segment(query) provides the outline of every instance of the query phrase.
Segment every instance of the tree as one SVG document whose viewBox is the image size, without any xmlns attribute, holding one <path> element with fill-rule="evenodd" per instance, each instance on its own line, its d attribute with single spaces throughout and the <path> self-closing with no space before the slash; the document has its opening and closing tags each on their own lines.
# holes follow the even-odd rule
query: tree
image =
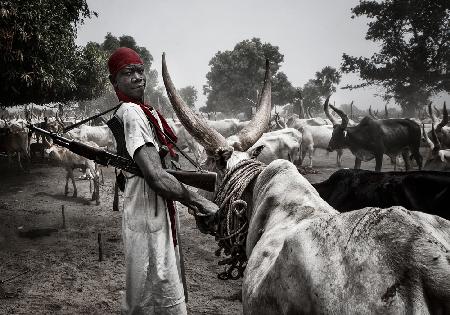
<svg viewBox="0 0 450 315">
<path fill-rule="evenodd" d="M 122 35 L 124 36 L 119 37 L 119 46 L 122 47 L 127 47 L 132 49 L 136 51 L 140 56 L 144 62 L 147 72 L 149 72 L 153 61 L 153 57 L 148 50 L 144 47 L 138 46 L 136 43 L 135 39 L 131 36 L 127 35 Z"/>
<path fill-rule="evenodd" d="M 194 86 L 186 86 L 188 87 L 181 88 L 179 91 L 179 93 L 181 97 L 185 102 L 187 105 L 193 108 L 195 107 L 195 103 L 197 100 L 197 91 Z"/>
<path fill-rule="evenodd" d="M 304 85 L 302 90 L 303 102 L 305 108 L 311 108 L 312 112 L 317 114 L 322 112 L 324 110 L 322 108 L 324 99 L 334 92 L 336 91 L 336 87 L 340 82 L 341 74 L 334 68 L 329 66 L 325 66 L 322 70 L 315 72 L 315 79 L 311 79 Z"/>
<path fill-rule="evenodd" d="M 103 43 L 101 45 L 103 50 L 108 53 L 108 55 L 112 54 L 116 49 L 120 47 L 120 43 L 118 39 L 109 32 L 108 32 Z"/>
<path fill-rule="evenodd" d="M 315 83 L 318 88 L 320 95 L 325 98 L 332 93 L 336 92 L 336 85 L 340 84 L 341 74 L 334 68 L 329 66 L 325 66 L 322 70 L 315 73 Z"/>
<path fill-rule="evenodd" d="M 106 67 L 107 59 L 107 55 L 98 43 L 90 42 L 80 51 L 80 62 L 75 74 L 75 79 L 76 91 L 75 93 L 77 100 L 90 100 L 98 97 L 104 93 L 109 82 L 108 77 L 108 72 Z"/>
<path fill-rule="evenodd" d="M 268 58 L 271 63 L 272 81 L 274 84 L 272 88 L 275 102 L 281 102 L 276 105 L 282 105 L 290 98 L 285 96 L 292 92 L 292 86 L 285 75 L 279 72 L 280 65 L 283 61 L 284 56 L 279 52 L 279 48 L 268 43 L 263 43 L 257 37 L 250 40 L 245 40 L 237 43 L 232 51 L 217 52 L 215 56 L 209 62 L 211 69 L 206 75 L 207 83 L 203 88 L 203 93 L 207 96 L 206 111 L 220 111 L 230 113 L 236 113 L 245 110 L 249 111 L 252 105 L 248 100 L 255 101 L 257 92 L 261 89 L 265 71 L 265 59 Z"/>
<path fill-rule="evenodd" d="M 22 0 L 1 1 L 0 14 L 1 18 L 0 31 L 0 82 L 0 105 L 9 106 L 31 102 L 39 103 L 48 102 L 66 101 L 75 98 L 77 74 L 80 63 L 80 54 L 75 44 L 75 39 L 77 27 L 85 19 L 97 14 L 89 10 L 86 0 L 75 0 L 57 1 L 43 0 L 38 2 Z"/>
<path fill-rule="evenodd" d="M 354 57 L 343 53 L 342 71 L 348 73 L 359 73 L 360 77 L 364 80 L 364 84 L 347 86 L 347 88 L 358 88 L 370 85 L 376 85 L 384 87 L 385 91 L 384 99 L 389 100 L 393 98 L 401 107 L 405 115 L 411 115 L 433 95 L 443 91 L 450 91 L 449 65 L 450 57 L 450 34 L 449 30 L 450 22 L 450 2 L 446 0 L 392 0 L 388 1 L 361 1 L 351 12 L 356 16 L 366 16 L 371 19 L 366 36 L 367 40 L 375 41 L 380 44 L 380 51 L 369 58 L 361 57 Z"/>
</svg>

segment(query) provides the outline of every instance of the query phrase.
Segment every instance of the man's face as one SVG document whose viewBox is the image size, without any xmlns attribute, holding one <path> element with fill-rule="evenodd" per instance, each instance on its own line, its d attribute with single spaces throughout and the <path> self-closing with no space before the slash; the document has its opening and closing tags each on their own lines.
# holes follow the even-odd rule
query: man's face
<svg viewBox="0 0 450 315">
<path fill-rule="evenodd" d="M 126 66 L 118 72 L 115 78 L 110 77 L 111 82 L 115 88 L 119 90 L 127 96 L 135 100 L 139 101 L 143 101 L 144 91 L 146 83 L 146 78 L 144 72 L 144 65 L 140 64 L 132 64 Z"/>
</svg>

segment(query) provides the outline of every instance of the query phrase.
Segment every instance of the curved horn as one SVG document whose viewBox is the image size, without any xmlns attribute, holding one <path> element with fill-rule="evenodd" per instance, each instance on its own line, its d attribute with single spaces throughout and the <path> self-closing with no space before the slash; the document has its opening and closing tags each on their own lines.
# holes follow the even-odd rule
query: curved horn
<svg viewBox="0 0 450 315">
<path fill-rule="evenodd" d="M 328 108 L 330 96 L 328 96 L 325 101 L 323 107 L 325 113 L 329 120 L 331 121 L 332 125 L 334 125 L 338 124 L 336 120 L 331 114 L 329 111 L 329 106 Z"/>
<path fill-rule="evenodd" d="M 436 132 L 433 125 L 432 124 L 432 129 L 431 133 L 432 137 L 432 141 L 434 145 L 434 148 L 432 148 L 433 152 L 436 152 L 440 150 L 441 149 L 441 145 L 439 140 L 436 134 Z"/>
<path fill-rule="evenodd" d="M 422 124 L 422 129 L 423 135 L 425 140 L 429 146 L 432 151 L 434 147 L 434 143 L 429 139 L 428 135 L 425 130 L 424 124 Z"/>
<path fill-rule="evenodd" d="M 342 120 L 341 127 L 344 129 L 346 129 L 348 125 L 349 119 L 348 117 L 343 111 L 336 108 L 332 105 L 330 104 L 329 106 L 340 116 Z"/>
<path fill-rule="evenodd" d="M 428 105 L 428 113 L 432 121 L 432 125 L 434 125 L 436 122 L 436 118 L 435 114 L 434 114 L 431 106 L 432 104 L 432 103 L 431 101 Z"/>
<path fill-rule="evenodd" d="M 259 102 L 259 106 L 258 110 L 255 115 L 247 126 L 242 129 L 237 135 L 240 143 L 240 147 L 239 150 L 245 151 L 253 145 L 262 135 L 266 129 L 269 124 L 270 120 L 271 102 L 271 76 L 269 60 L 266 58 L 266 69 L 263 88 Z"/>
<path fill-rule="evenodd" d="M 371 109 L 371 104 L 369 107 L 369 114 L 372 118 L 376 119 Z"/>
<path fill-rule="evenodd" d="M 312 113 L 311 112 L 311 107 L 308 107 L 307 110 L 309 118 L 310 119 L 314 118 L 313 117 Z"/>
<path fill-rule="evenodd" d="M 167 94 L 169 98 L 173 108 L 179 119 L 188 132 L 208 151 L 213 152 L 221 147 L 226 147 L 228 146 L 224 137 L 213 128 L 209 126 L 203 118 L 195 114 L 192 109 L 187 106 L 178 93 L 171 79 L 167 69 L 165 58 L 165 53 L 162 54 L 162 75 Z"/>
<path fill-rule="evenodd" d="M 278 128 L 280 129 L 284 129 L 286 127 L 282 125 L 284 124 L 280 121 L 280 119 L 279 115 L 277 112 L 275 116 L 275 121 Z"/>
<path fill-rule="evenodd" d="M 441 117 L 441 114 L 438 108 L 435 108 L 437 107 L 433 105 L 434 111 L 436 117 L 439 118 Z"/>
<path fill-rule="evenodd" d="M 443 127 L 447 125 L 448 121 L 448 113 L 446 107 L 446 102 L 444 102 L 443 111 L 443 117 L 441 121 L 436 127 L 436 131 L 439 132 L 441 131 Z"/>
</svg>

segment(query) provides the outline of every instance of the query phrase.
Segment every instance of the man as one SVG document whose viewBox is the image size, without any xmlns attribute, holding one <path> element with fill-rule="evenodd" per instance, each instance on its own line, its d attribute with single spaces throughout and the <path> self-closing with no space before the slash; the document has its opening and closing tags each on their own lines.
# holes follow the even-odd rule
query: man
<svg viewBox="0 0 450 315">
<path fill-rule="evenodd" d="M 122 309 L 123 314 L 187 314 L 179 259 L 175 229 L 176 225 L 174 207 L 170 200 L 176 200 L 205 214 L 212 215 L 218 210 L 217 206 L 200 195 L 189 190 L 171 175 L 164 171 L 159 152 L 162 145 L 168 146 L 171 155 L 175 154 L 162 131 L 171 138 L 176 139 L 164 118 L 152 108 L 145 104 L 143 99 L 146 82 L 143 62 L 137 53 L 129 48 L 121 47 L 112 54 L 108 61 L 111 82 L 120 101 L 124 102 L 114 114 L 123 122 L 127 153 L 132 157 L 141 170 L 144 178 L 125 173 L 126 183 L 124 194 L 123 234 L 126 264 L 126 294 Z"/>
</svg>

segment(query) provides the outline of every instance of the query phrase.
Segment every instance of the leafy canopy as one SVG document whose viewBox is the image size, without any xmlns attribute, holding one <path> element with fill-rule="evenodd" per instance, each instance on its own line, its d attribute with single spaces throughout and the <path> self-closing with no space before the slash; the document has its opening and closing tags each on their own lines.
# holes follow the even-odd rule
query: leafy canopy
<svg viewBox="0 0 450 315">
<path fill-rule="evenodd" d="M 72 100 L 78 97 L 85 98 L 90 98 L 102 91 L 106 82 L 102 79 L 96 81 L 89 75 L 104 62 L 104 55 L 94 46 L 79 48 L 75 45 L 76 29 L 87 18 L 98 15 L 94 12 L 90 11 L 85 0 L 72 0 L 58 1 L 42 0 L 38 1 L 16 0 L 0 1 L 0 82 L 0 105 L 7 106 L 32 102 L 38 103 L 64 101 Z M 95 89 L 88 91 L 85 87 L 78 85 L 86 78 Z"/>
<path fill-rule="evenodd" d="M 283 60 L 284 56 L 279 52 L 279 48 L 268 43 L 262 43 L 259 38 L 254 38 L 250 40 L 245 40 L 237 43 L 232 51 L 217 52 L 213 58 L 209 61 L 210 69 L 206 76 L 208 82 L 203 88 L 203 93 L 208 96 L 205 110 L 209 112 L 218 111 L 229 113 L 236 113 L 244 111 L 249 111 L 256 99 L 257 92 L 261 89 L 265 71 L 265 59 L 267 58 L 271 61 L 273 104 L 282 105 L 290 101 L 295 91 L 284 73 L 278 71 Z"/>
<path fill-rule="evenodd" d="M 196 102 L 198 98 L 197 91 L 194 86 L 186 86 L 188 87 L 181 88 L 179 91 L 179 93 L 181 97 L 189 107 L 194 108 L 195 106 L 195 102 Z"/>
<path fill-rule="evenodd" d="M 305 108 L 310 108 L 312 113 L 318 114 L 323 112 L 322 108 L 324 99 L 336 91 L 336 86 L 340 83 L 341 75 L 334 67 L 327 66 L 315 73 L 315 78 L 309 80 L 303 87 L 301 91 L 301 96 L 303 99 L 303 104 Z M 299 102 L 298 97 L 297 100 L 294 104 L 298 106 Z"/>
<path fill-rule="evenodd" d="M 344 53 L 343 56 L 342 71 L 348 73 L 352 72 L 358 73 L 365 83 L 359 85 L 347 86 L 347 88 L 357 88 L 369 85 L 376 85 L 384 87 L 386 92 L 384 97 L 387 101 L 392 98 L 401 106 L 405 113 L 412 113 L 426 102 L 434 94 L 444 91 L 450 92 L 449 64 L 450 60 L 450 2 L 446 0 L 386 0 L 384 1 L 361 1 L 351 12 L 356 16 L 365 16 L 370 19 L 366 39 L 380 44 L 380 51 L 374 54 L 370 58 L 350 56 Z"/>
</svg>

